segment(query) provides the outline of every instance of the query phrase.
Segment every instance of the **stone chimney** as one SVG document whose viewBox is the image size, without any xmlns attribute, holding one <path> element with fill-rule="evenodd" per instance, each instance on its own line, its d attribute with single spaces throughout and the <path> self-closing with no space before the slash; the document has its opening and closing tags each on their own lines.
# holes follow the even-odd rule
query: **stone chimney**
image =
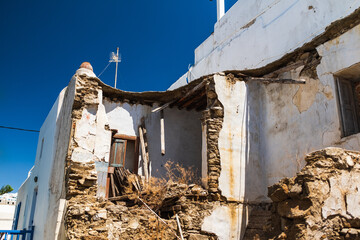
<svg viewBox="0 0 360 240">
<path fill-rule="evenodd" d="M 89 62 L 83 62 L 80 66 L 78 70 L 77 69 L 76 74 L 81 75 L 86 75 L 90 77 L 96 77 L 96 76 L 93 71 L 93 68 Z"/>
</svg>

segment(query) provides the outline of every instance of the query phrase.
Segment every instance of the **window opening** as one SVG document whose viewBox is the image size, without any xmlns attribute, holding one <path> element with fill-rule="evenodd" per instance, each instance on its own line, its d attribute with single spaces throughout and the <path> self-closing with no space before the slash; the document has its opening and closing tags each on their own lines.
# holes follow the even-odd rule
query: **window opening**
<svg viewBox="0 0 360 240">
<path fill-rule="evenodd" d="M 39 159 L 41 159 L 43 151 L 44 139 L 43 137 L 42 139 L 41 146 Z"/>
<path fill-rule="evenodd" d="M 338 77 L 337 80 L 337 88 L 340 112 L 341 118 L 342 132 L 342 136 L 345 137 L 359 132 L 359 121 L 360 85 L 359 79 L 357 80 Z"/>
</svg>

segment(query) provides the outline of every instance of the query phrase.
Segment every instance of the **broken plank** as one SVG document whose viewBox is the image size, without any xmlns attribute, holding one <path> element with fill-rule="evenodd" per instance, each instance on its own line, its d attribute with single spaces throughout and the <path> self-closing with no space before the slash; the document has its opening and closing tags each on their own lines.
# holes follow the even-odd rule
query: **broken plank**
<svg viewBox="0 0 360 240">
<path fill-rule="evenodd" d="M 184 103 L 185 104 L 180 105 L 179 107 L 180 111 L 182 108 L 186 108 L 187 107 L 193 103 L 195 103 L 195 104 L 205 95 L 206 91 L 202 91 L 202 92 L 193 98 L 192 98 Z"/>
<path fill-rule="evenodd" d="M 115 184 L 113 176 L 113 173 L 110 173 L 110 180 L 112 181 L 110 181 L 113 197 L 117 196 L 116 195 L 115 190 Z"/>
<path fill-rule="evenodd" d="M 300 80 L 288 79 L 270 78 L 252 77 L 248 77 L 244 80 L 247 81 L 254 81 L 266 83 L 276 83 L 293 84 L 304 84 L 307 82 L 304 80 Z"/>
<path fill-rule="evenodd" d="M 175 217 L 176 215 L 176 220 L 180 235 L 180 238 L 183 240 L 184 240 L 184 239 L 181 226 L 180 223 L 178 215 L 176 213 Z"/>
<path fill-rule="evenodd" d="M 160 129 L 161 135 L 161 154 L 164 155 L 165 155 L 165 135 L 164 130 L 165 132 L 164 127 L 164 113 L 163 109 L 160 113 L 160 127 L 161 131 Z"/>
<path fill-rule="evenodd" d="M 145 145 L 144 138 L 143 130 L 141 126 L 139 126 L 139 130 L 140 140 L 141 149 L 143 161 L 143 166 L 144 170 L 145 178 L 148 183 L 149 180 L 148 165 L 148 161 L 146 151 Z"/>
<path fill-rule="evenodd" d="M 196 91 L 200 89 L 208 83 L 206 81 L 202 81 L 202 82 L 187 92 L 183 97 L 178 100 L 174 100 L 163 105 L 151 111 L 154 112 L 152 113 L 157 112 L 166 108 L 171 104 L 175 103 L 176 102 L 180 103 L 180 102 L 184 101 L 187 97 L 191 95 Z"/>
</svg>

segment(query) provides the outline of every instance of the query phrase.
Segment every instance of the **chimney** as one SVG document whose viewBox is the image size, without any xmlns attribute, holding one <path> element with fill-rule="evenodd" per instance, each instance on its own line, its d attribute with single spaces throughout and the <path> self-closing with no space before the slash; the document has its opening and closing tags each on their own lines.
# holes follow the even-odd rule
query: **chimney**
<svg viewBox="0 0 360 240">
<path fill-rule="evenodd" d="M 86 75 L 90 77 L 96 77 L 96 76 L 93 71 L 93 68 L 89 62 L 83 62 L 80 66 L 78 70 L 77 69 L 76 74 L 81 75 L 85 74 Z"/>
</svg>

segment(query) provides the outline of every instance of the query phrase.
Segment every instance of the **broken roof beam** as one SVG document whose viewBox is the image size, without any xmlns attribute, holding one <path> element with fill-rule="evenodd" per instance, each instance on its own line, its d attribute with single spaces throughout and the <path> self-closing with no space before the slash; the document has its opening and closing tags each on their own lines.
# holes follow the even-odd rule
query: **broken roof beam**
<svg viewBox="0 0 360 240">
<path fill-rule="evenodd" d="M 205 110 L 207 106 L 207 98 L 203 98 L 202 100 L 193 105 L 188 107 L 187 110 L 195 109 L 196 111 Z"/>
<path fill-rule="evenodd" d="M 183 97 L 178 100 L 179 99 L 176 99 L 165 104 L 159 107 L 152 110 L 152 112 L 157 112 L 166 108 L 172 104 L 178 102 L 178 103 L 183 101 L 194 93 L 198 90 L 205 86 L 207 83 L 207 81 L 203 81 L 197 85 L 186 93 Z"/>
<path fill-rule="evenodd" d="M 190 106 L 195 103 L 195 104 L 205 96 L 206 92 L 204 89 L 203 91 L 202 91 L 198 94 L 188 100 L 182 104 L 178 105 L 178 107 L 180 110 L 184 108 L 186 108 Z"/>
<path fill-rule="evenodd" d="M 258 77 L 248 77 L 244 78 L 244 81 L 255 81 L 265 83 L 276 83 L 293 84 L 305 84 L 306 82 L 305 80 L 301 79 L 297 80 L 291 79 L 282 79 L 276 78 Z"/>
</svg>

